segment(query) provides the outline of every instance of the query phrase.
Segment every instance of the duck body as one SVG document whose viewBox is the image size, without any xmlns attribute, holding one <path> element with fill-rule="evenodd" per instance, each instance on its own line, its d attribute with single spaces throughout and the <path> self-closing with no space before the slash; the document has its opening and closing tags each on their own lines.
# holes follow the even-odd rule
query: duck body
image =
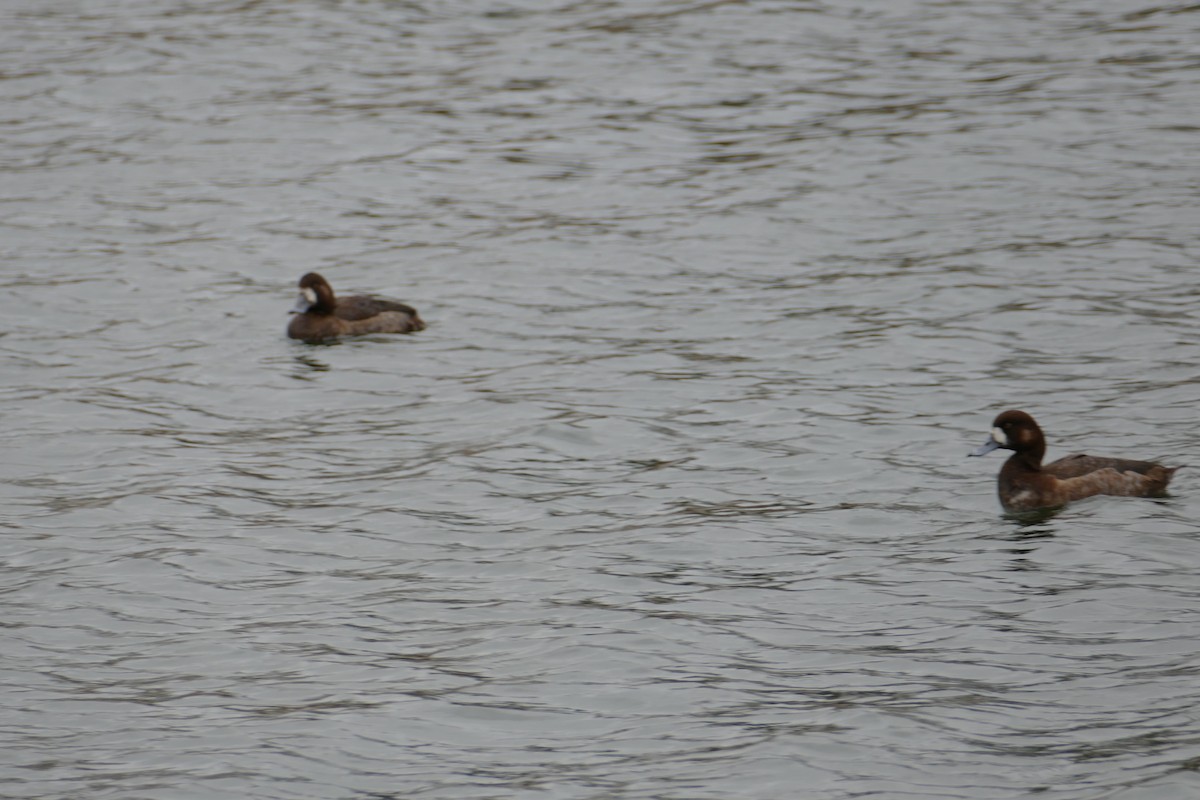
<svg viewBox="0 0 1200 800">
<path fill-rule="evenodd" d="M 1076 454 L 1042 465 L 1045 448 L 1044 434 L 1031 416 L 1024 411 L 1010 410 L 998 415 L 994 421 L 991 435 L 985 444 L 970 455 L 981 456 L 996 449 L 1008 449 L 1014 451 L 1001 469 L 998 480 L 999 499 L 1006 512 L 1018 513 L 1061 506 L 1073 501 L 1097 495 L 1152 497 L 1164 494 L 1176 468 L 1150 462 Z"/>
<path fill-rule="evenodd" d="M 344 336 L 377 333 L 408 333 L 423 330 L 426 325 L 413 307 L 395 300 L 367 295 L 336 297 L 329 283 L 318 273 L 308 273 L 299 280 L 300 295 L 291 313 L 296 314 L 288 325 L 287 333 L 290 338 L 308 341 L 322 341 Z"/>
</svg>

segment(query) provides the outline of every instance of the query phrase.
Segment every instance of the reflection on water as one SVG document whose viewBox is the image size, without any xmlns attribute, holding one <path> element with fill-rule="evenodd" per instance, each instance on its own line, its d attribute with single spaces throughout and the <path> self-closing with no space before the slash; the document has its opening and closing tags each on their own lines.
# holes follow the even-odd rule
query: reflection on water
<svg viewBox="0 0 1200 800">
<path fill-rule="evenodd" d="M 327 363 L 306 354 L 292 356 L 292 361 L 295 366 L 290 376 L 298 380 L 309 381 L 314 380 L 317 376 L 313 373 L 322 373 L 330 371 L 330 365 Z"/>
<path fill-rule="evenodd" d="M 895 796 L 1117 798 L 1190 796 L 1196 735 L 1196 509 L 1183 472 L 1169 501 L 1098 498 L 1029 520 L 1001 516 L 994 471 L 962 457 L 1000 408 L 1027 407 L 1069 442 L 1185 464 L 1194 450 L 1198 327 L 1195 273 L 1194 42 L 1200 14 L 1136 3 L 632 3 L 541 5 L 342 3 L 68 5 L 20 0 L 2 12 L 4 318 L 0 339 L 6 623 L 5 791 L 15 797 L 216 795 L 252 798 L 602 796 L 674 798 Z M 319 348 L 284 337 L 296 277 L 312 269 L 349 288 L 414 299 L 431 327 L 411 337 L 370 337 Z"/>
<path fill-rule="evenodd" d="M 1025 512 L 1006 512 L 1004 516 L 1010 519 L 1023 531 L 1028 529 L 1041 530 L 1042 524 L 1056 517 L 1063 509 L 1063 507 L 1039 509 Z"/>
</svg>

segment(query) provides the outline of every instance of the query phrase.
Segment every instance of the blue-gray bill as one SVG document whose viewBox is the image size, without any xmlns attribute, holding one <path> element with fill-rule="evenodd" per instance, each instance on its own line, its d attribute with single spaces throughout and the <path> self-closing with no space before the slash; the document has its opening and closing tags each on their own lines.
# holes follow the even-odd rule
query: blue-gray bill
<svg viewBox="0 0 1200 800">
<path fill-rule="evenodd" d="M 1000 448 L 1000 444 L 990 437 L 983 445 L 968 454 L 970 456 L 982 456 L 987 454 L 996 449 Z"/>
<path fill-rule="evenodd" d="M 302 292 L 298 297 L 295 306 L 287 313 L 294 314 L 299 314 L 306 313 L 312 306 L 307 297 Z"/>
</svg>

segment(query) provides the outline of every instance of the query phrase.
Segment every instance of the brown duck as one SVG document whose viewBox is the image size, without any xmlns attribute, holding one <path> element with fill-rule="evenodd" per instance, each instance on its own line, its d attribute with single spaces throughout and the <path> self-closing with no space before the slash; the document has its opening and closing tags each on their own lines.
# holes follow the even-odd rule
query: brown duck
<svg viewBox="0 0 1200 800">
<path fill-rule="evenodd" d="M 390 299 L 365 295 L 359 295 L 337 298 L 329 284 L 321 275 L 310 271 L 299 280 L 300 295 L 291 313 L 296 315 L 289 323 L 287 331 L 289 337 L 309 341 L 321 341 L 343 336 L 377 333 L 406 333 L 424 330 L 425 324 L 413 307 Z"/>
<path fill-rule="evenodd" d="M 969 455 L 982 456 L 996 449 L 1006 449 L 1014 451 L 999 472 L 998 493 L 1002 507 L 1009 512 L 1022 512 L 1061 506 L 1071 501 L 1097 495 L 1108 495 L 1148 497 L 1163 495 L 1177 467 L 1166 467 L 1157 463 L 1075 454 L 1044 465 L 1045 439 L 1042 431 L 1031 415 L 1019 410 L 1009 410 L 996 416 L 988 441 Z"/>
</svg>

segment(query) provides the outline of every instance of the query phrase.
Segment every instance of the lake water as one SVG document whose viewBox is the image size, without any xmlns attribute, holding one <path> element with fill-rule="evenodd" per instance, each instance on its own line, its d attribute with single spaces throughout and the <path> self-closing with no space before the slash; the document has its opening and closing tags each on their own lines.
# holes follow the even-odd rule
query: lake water
<svg viewBox="0 0 1200 800">
<path fill-rule="evenodd" d="M 248 800 L 890 798 L 1169 800 L 1200 797 L 1199 226 L 1200 7 L 1138 0 L 822 0 L 704 1 L 9 0 L 0 11 L 0 308 L 2 680 L 0 795 L 9 798 Z M 966 459 L 1008 407 L 1030 411 L 1048 432 L 1051 458 L 1078 450 L 1184 464 L 1169 499 L 1089 499 L 1039 522 L 1003 517 L 994 493 L 1001 457 Z M 318 270 L 338 289 L 397 296 L 419 307 L 429 330 L 311 347 L 283 336 L 297 279 Z"/>
</svg>

